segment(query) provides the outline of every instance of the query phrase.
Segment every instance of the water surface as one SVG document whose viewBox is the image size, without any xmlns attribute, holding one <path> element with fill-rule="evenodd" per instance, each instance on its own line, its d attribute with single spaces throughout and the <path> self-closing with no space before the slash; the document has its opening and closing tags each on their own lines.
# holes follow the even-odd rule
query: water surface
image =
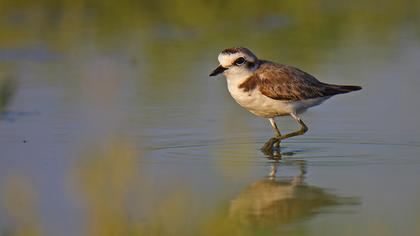
<svg viewBox="0 0 420 236">
<path fill-rule="evenodd" d="M 415 1 L 385 2 L 379 5 L 373 1 L 347 3 L 340 1 L 317 1 L 303 4 L 292 1 L 270 1 L 265 4 L 222 3 L 198 1 L 189 3 L 157 1 L 133 4 L 126 1 L 116 4 L 83 1 L 59 4 L 43 3 L 2 3 L 0 49 L 0 235 L 279 235 L 415 235 L 420 233 L 420 170 L 419 81 L 420 68 L 419 3 Z M 264 155 L 259 149 L 273 134 L 268 121 L 254 116 L 236 104 L 228 93 L 224 77 L 211 78 L 207 76 L 217 63 L 217 54 L 224 48 L 237 45 L 247 46 L 262 58 L 293 65 L 311 73 L 323 82 L 362 85 L 361 91 L 334 97 L 305 113 L 302 118 L 309 127 L 308 134 L 282 142 L 279 159 Z M 278 118 L 278 124 L 283 132 L 298 128 L 289 117 Z"/>
</svg>

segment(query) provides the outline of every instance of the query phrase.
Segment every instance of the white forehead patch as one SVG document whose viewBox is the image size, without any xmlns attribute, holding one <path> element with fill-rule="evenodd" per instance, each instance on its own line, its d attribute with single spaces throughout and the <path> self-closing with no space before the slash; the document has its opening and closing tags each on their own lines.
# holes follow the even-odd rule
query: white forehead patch
<svg viewBox="0 0 420 236">
<path fill-rule="evenodd" d="M 231 54 L 220 53 L 218 57 L 218 60 L 221 66 L 222 65 L 224 67 L 228 67 L 239 57 L 241 53 L 237 53 Z"/>
</svg>

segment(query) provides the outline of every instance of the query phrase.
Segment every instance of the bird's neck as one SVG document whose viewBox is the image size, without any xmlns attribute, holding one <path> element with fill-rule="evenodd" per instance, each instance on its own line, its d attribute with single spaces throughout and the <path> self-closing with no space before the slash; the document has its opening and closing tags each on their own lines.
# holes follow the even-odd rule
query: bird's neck
<svg viewBox="0 0 420 236">
<path fill-rule="evenodd" d="M 229 89 L 236 88 L 237 88 L 243 83 L 250 77 L 255 73 L 251 72 L 246 72 L 248 73 L 243 73 L 227 74 L 226 77 L 227 84 L 229 88 Z"/>
<path fill-rule="evenodd" d="M 227 83 L 228 87 L 233 88 L 237 88 L 247 80 L 251 77 L 255 75 L 255 72 L 258 68 L 260 64 L 258 60 L 257 64 L 256 62 L 253 67 L 252 67 L 247 70 L 235 71 L 231 71 L 229 70 L 224 72 L 224 74 L 227 80 Z"/>
</svg>

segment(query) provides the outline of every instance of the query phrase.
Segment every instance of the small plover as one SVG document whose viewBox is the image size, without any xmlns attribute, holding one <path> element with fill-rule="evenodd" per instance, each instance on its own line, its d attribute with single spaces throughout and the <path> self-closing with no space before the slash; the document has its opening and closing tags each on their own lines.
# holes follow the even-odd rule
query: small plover
<svg viewBox="0 0 420 236">
<path fill-rule="evenodd" d="M 304 134 L 308 129 L 305 124 L 298 115 L 304 112 L 309 108 L 320 104 L 332 96 L 338 94 L 347 93 L 353 91 L 360 90 L 361 86 L 341 85 L 328 84 L 321 82 L 311 75 L 297 68 L 290 66 L 258 59 L 249 49 L 242 47 L 234 47 L 223 50 L 218 56 L 219 66 L 209 76 L 213 76 L 223 73 L 227 80 L 228 90 L 237 103 L 255 115 L 261 117 L 268 118 L 277 136 L 266 143 L 265 148 L 272 147 L 274 143 L 278 143 L 283 139 Z M 278 116 L 287 116 L 291 116 L 300 126 L 299 130 L 283 135 L 281 135 L 274 118 Z"/>
</svg>

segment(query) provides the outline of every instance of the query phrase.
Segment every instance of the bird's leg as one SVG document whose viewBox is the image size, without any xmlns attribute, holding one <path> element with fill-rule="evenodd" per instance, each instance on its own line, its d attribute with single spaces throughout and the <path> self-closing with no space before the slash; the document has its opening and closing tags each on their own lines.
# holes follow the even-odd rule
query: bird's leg
<svg viewBox="0 0 420 236">
<path fill-rule="evenodd" d="M 270 123 L 272 127 L 276 134 L 276 137 L 270 138 L 264 145 L 261 149 L 265 154 L 269 154 L 271 155 L 273 154 L 273 150 L 274 144 L 276 148 L 280 148 L 281 134 L 278 128 L 274 119 L 275 118 L 269 118 Z"/>
<path fill-rule="evenodd" d="M 308 128 L 304 123 L 295 113 L 291 113 L 292 118 L 299 124 L 300 124 L 301 128 L 299 130 L 289 133 L 286 134 L 280 137 L 281 140 L 292 137 L 300 135 L 302 135 L 308 131 Z"/>
<path fill-rule="evenodd" d="M 281 137 L 281 134 L 278 128 L 274 119 L 275 118 L 269 118 L 270 123 L 276 134 L 276 137 Z"/>
</svg>

